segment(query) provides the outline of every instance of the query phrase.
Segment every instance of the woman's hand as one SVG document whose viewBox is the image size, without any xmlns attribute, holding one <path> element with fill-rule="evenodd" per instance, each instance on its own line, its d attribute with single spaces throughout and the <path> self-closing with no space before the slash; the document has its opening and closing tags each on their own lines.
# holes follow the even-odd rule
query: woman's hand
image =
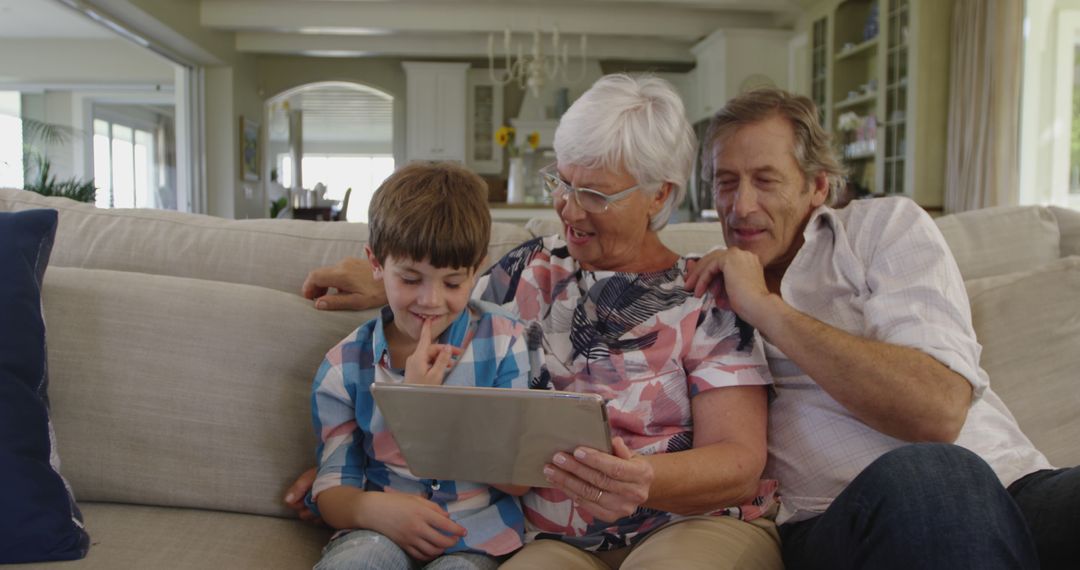
<svg viewBox="0 0 1080 570">
<path fill-rule="evenodd" d="M 301 293 L 305 298 L 314 300 L 317 309 L 326 310 L 359 310 L 377 307 L 386 304 L 386 294 L 382 283 L 374 279 L 371 266 L 367 260 L 349 257 L 334 265 L 312 270 L 303 283 Z M 331 288 L 336 289 L 335 293 L 329 293 Z"/>
<path fill-rule="evenodd" d="M 544 469 L 545 477 L 557 488 L 598 519 L 606 521 L 614 521 L 632 514 L 648 500 L 654 474 L 652 466 L 640 456 L 635 456 L 621 438 L 617 437 L 612 439 L 613 455 L 589 448 L 577 448 L 572 456 L 564 453 L 557 453 L 553 458 L 553 464 L 546 465 Z"/>
<path fill-rule="evenodd" d="M 419 337 L 413 354 L 406 359 L 405 370 L 405 384 L 441 385 L 448 370 L 453 367 L 454 363 L 453 357 L 461 354 L 462 350 L 451 345 L 441 344 L 432 344 L 431 331 L 431 320 L 425 320 L 422 325 Z"/>
</svg>

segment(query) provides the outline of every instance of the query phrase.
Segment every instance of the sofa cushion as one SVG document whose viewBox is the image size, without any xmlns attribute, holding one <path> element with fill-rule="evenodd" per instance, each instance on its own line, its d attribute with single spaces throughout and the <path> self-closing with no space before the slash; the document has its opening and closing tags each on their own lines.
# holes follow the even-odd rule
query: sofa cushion
<svg viewBox="0 0 1080 570">
<path fill-rule="evenodd" d="M 1047 208 L 1022 206 L 990 208 L 945 216 L 935 220 L 945 238 L 965 280 L 1034 269 L 1061 257 L 1060 234 L 1056 218 Z"/>
<path fill-rule="evenodd" d="M 719 222 L 696 222 L 686 223 L 670 224 L 660 231 L 659 236 L 662 242 L 673 251 L 682 255 L 693 254 L 703 254 L 715 247 L 724 245 L 724 240 L 722 226 Z M 558 220 L 535 218 L 526 223 L 526 227 L 531 237 L 540 237 L 562 233 L 562 223 Z"/>
<path fill-rule="evenodd" d="M 1049 209 L 1056 219 L 1058 224 L 1061 236 L 1060 246 L 1061 248 L 1061 256 L 1080 255 L 1080 210 L 1051 206 Z"/>
<path fill-rule="evenodd" d="M 335 263 L 347 256 L 361 256 L 368 237 L 368 225 L 358 223 L 322 223 L 299 220 L 234 220 L 163 210 L 137 209 L 101 209 L 64 198 L 46 197 L 20 190 L 0 189 L 0 211 L 47 207 L 59 210 L 61 220 L 52 261 L 52 265 L 138 272 L 256 285 L 296 294 L 310 270 Z M 531 238 L 523 227 L 495 222 L 492 227 L 487 264 L 492 263 L 514 247 Z"/>
<path fill-rule="evenodd" d="M 1060 466 L 1080 465 L 1080 417 L 1075 413 L 1080 407 L 1080 263 L 1080 256 L 1061 259 L 1038 269 L 975 280 L 967 283 L 976 335 L 984 348 L 981 363 L 988 373 L 994 389 L 1008 405 L 1025 433 L 1053 464 Z"/>
<path fill-rule="evenodd" d="M 200 570 L 208 568 L 263 570 L 310 568 L 321 558 L 321 549 L 329 541 L 330 531 L 307 523 L 270 517 L 196 510 L 95 503 L 83 503 L 87 527 L 94 536 L 94 545 L 85 559 L 74 563 L 21 565 L 18 570 L 32 570 L 52 568 L 97 570 L 142 569 Z"/>
<path fill-rule="evenodd" d="M 59 471 L 59 459 L 50 423 L 47 392 L 48 380 L 45 327 L 42 317 L 41 286 L 56 229 L 57 213 L 51 210 L 34 210 L 16 213 L 0 212 L 0 324 L 0 506 L 0 564 L 47 560 L 67 560 L 83 557 L 88 547 L 88 538 L 83 528 L 80 514 Z"/>
<path fill-rule="evenodd" d="M 192 507 L 286 516 L 280 499 L 289 482 L 316 461 L 309 402 L 312 379 L 326 352 L 373 313 L 317 311 L 299 295 L 252 286 L 128 272 L 51 267 L 45 280 L 44 297 L 50 336 L 49 360 L 56 434 L 65 455 L 65 471 L 80 500 Z"/>
</svg>

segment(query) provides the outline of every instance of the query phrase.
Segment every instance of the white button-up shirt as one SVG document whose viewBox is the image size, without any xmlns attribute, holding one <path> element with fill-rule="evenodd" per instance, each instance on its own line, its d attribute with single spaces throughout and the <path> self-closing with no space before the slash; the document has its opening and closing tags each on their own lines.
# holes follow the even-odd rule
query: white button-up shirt
<svg viewBox="0 0 1080 570">
<path fill-rule="evenodd" d="M 968 380 L 974 389 L 973 403 L 957 444 L 969 448 L 989 463 L 1005 486 L 1029 472 L 1051 467 L 1044 456 L 1035 449 L 999 398 L 989 389 L 987 375 L 978 365 L 981 350 L 972 326 L 969 302 L 960 272 L 943 236 L 928 215 L 911 200 L 900 197 L 858 201 L 839 211 L 822 206 L 814 211 L 804 231 L 805 243 L 794 258 L 781 283 L 781 295 L 789 305 L 829 325 L 861 337 L 922 350 Z M 778 522 L 795 522 L 820 514 L 862 470 L 881 455 L 906 443 L 868 427 L 829 395 L 766 338 L 766 350 L 777 393 L 769 412 L 769 457 L 765 477 L 779 479 L 782 504 Z"/>
</svg>

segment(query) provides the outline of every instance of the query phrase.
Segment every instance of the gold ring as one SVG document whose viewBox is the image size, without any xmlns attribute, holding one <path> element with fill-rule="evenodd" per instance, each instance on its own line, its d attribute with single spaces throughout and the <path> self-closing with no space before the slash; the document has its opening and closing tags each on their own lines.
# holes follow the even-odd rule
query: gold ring
<svg viewBox="0 0 1080 570">
<path fill-rule="evenodd" d="M 599 503 L 604 491 L 600 489 L 598 489 L 598 494 L 596 498 L 593 502 L 595 503 Z"/>
</svg>

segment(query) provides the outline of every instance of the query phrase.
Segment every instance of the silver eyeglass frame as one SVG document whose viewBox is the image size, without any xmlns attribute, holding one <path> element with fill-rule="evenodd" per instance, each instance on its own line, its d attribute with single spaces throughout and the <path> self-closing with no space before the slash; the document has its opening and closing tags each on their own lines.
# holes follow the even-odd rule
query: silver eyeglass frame
<svg viewBox="0 0 1080 570">
<path fill-rule="evenodd" d="M 612 204 L 626 199 L 634 192 L 645 188 L 644 184 L 637 184 L 613 194 L 609 195 L 593 189 L 581 187 L 575 187 L 563 180 L 558 174 L 557 163 L 552 163 L 538 170 L 545 191 L 555 199 L 560 198 L 560 194 L 564 195 L 570 193 L 578 207 L 587 212 L 598 214 L 606 212 Z M 583 205 L 579 193 L 586 193 L 604 200 L 604 206 L 598 211 L 590 210 Z"/>
</svg>

